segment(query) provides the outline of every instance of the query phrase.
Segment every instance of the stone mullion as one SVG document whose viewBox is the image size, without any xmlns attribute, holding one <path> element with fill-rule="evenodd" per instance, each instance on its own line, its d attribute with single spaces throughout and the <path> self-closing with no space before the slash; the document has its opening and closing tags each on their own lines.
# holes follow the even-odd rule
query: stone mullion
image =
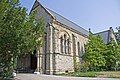
<svg viewBox="0 0 120 80">
<path fill-rule="evenodd" d="M 61 52 L 65 53 L 65 46 L 64 45 L 65 41 L 63 36 L 63 43 L 62 41 L 63 48 L 62 50 L 64 51 Z"/>
<path fill-rule="evenodd" d="M 68 38 L 66 41 L 66 46 L 65 44 L 66 48 L 66 53 L 67 55 L 69 51 L 68 50 L 68 46 L 69 48 L 68 43 Z"/>
</svg>

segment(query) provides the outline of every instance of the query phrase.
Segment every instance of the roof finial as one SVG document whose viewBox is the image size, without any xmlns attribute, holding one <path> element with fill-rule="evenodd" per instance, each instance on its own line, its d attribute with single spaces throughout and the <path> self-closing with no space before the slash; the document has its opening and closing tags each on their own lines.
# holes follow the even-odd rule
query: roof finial
<svg viewBox="0 0 120 80">
<path fill-rule="evenodd" d="M 91 29 L 89 27 L 89 32 L 91 32 Z"/>
<path fill-rule="evenodd" d="M 109 28 L 112 29 L 112 27 Z"/>
<path fill-rule="evenodd" d="M 119 26 L 115 28 L 118 30 L 120 30 L 120 26 Z"/>
</svg>

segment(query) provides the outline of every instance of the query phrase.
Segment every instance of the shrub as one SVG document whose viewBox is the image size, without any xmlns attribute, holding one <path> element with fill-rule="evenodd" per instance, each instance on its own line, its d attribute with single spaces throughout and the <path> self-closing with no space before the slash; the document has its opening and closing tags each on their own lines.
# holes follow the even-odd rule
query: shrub
<svg viewBox="0 0 120 80">
<path fill-rule="evenodd" d="M 87 72 L 89 69 L 89 64 L 86 62 L 84 62 L 80 64 L 80 71 L 83 72 Z"/>
</svg>

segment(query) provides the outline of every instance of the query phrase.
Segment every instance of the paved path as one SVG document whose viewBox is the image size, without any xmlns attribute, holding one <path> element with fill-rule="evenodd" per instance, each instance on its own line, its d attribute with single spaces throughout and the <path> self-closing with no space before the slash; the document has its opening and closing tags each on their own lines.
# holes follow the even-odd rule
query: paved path
<svg viewBox="0 0 120 80">
<path fill-rule="evenodd" d="M 81 77 L 70 77 L 60 76 L 50 75 L 36 74 L 17 74 L 17 78 L 16 76 L 17 79 L 14 80 L 120 80 L 120 79 L 108 78 L 95 78 Z"/>
</svg>

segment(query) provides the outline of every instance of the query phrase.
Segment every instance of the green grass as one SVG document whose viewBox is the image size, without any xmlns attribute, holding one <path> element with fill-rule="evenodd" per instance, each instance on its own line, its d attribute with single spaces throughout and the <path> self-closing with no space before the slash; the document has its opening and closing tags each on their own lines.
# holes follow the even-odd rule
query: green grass
<svg viewBox="0 0 120 80">
<path fill-rule="evenodd" d="M 101 77 L 114 78 L 120 78 L 120 71 L 104 71 L 100 72 L 96 72 L 98 76 L 96 77 Z"/>
<path fill-rule="evenodd" d="M 108 78 L 120 78 L 120 71 L 106 71 L 102 72 L 77 72 L 63 73 L 58 75 L 64 76 L 68 76 L 81 77 L 95 77 Z"/>
<path fill-rule="evenodd" d="M 68 73 L 63 73 L 58 75 L 69 76 L 82 77 L 96 77 L 98 75 L 94 72 L 72 72 Z"/>
</svg>

